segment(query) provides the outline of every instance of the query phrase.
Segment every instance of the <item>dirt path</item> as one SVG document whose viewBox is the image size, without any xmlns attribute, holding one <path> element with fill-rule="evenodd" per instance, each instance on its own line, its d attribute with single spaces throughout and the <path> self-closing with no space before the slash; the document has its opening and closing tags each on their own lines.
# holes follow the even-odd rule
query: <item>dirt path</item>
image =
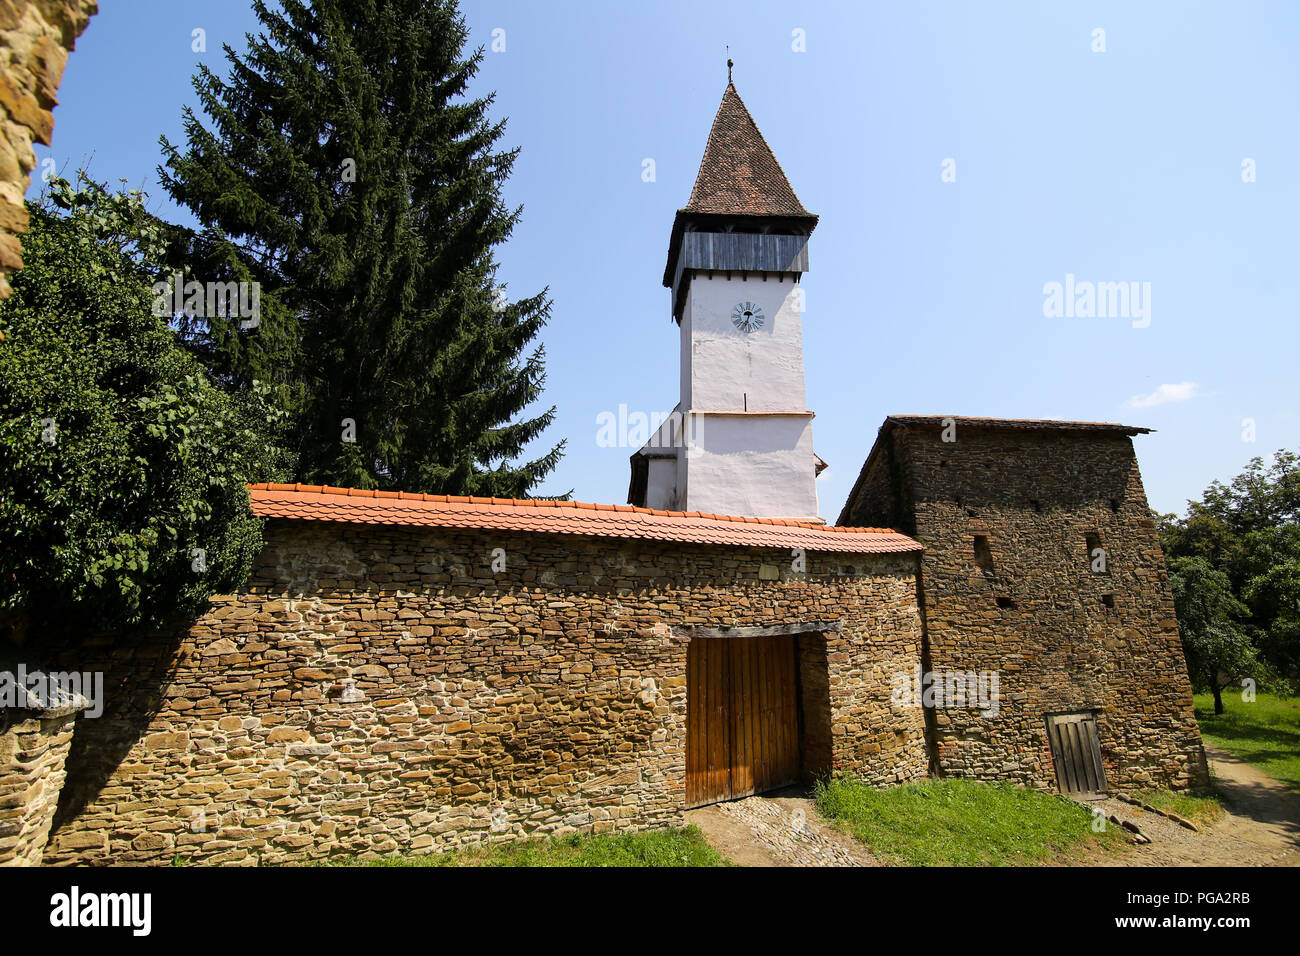
<svg viewBox="0 0 1300 956">
<path fill-rule="evenodd" d="M 1229 811 L 1215 824 L 1196 833 L 1167 818 L 1112 798 L 1096 802 L 1108 812 L 1136 824 L 1151 843 L 1131 846 L 1119 854 L 1085 854 L 1061 860 L 1068 865 L 1089 864 L 1132 866 L 1300 866 L 1300 794 L 1229 753 L 1206 747 L 1215 782 Z M 812 801 L 796 788 L 790 789 L 687 811 L 687 822 L 698 825 L 712 845 L 736 864 L 744 866 L 882 866 L 864 845 L 819 819 Z"/>
<path fill-rule="evenodd" d="M 1122 819 L 1132 819 L 1153 842 L 1132 847 L 1128 853 L 1113 862 L 1123 865 L 1148 866 L 1300 866 L 1300 794 L 1232 754 L 1206 746 L 1214 780 L 1228 811 L 1223 818 L 1198 834 L 1162 817 L 1114 800 L 1102 801 L 1108 811 L 1114 810 Z"/>
</svg>

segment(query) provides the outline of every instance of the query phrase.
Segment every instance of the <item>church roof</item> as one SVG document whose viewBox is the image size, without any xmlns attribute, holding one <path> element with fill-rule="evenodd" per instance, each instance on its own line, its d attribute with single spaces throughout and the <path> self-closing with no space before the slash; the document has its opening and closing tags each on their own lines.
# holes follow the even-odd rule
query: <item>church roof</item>
<svg viewBox="0 0 1300 956">
<path fill-rule="evenodd" d="M 683 212 L 711 215 L 738 215 L 813 218 L 797 197 L 781 167 L 733 85 L 729 82 L 715 117 L 690 199 Z"/>
<path fill-rule="evenodd" d="M 259 517 L 366 524 L 496 530 L 622 538 L 635 538 L 697 544 L 763 547 L 856 553 L 902 553 L 922 551 L 921 543 L 890 529 L 835 527 L 793 520 L 727 516 L 553 500 L 488 498 L 353 489 L 295 484 L 249 484 L 252 511 Z"/>
<path fill-rule="evenodd" d="M 676 211 L 662 284 L 674 291 L 674 318 L 680 318 L 675 270 L 686 226 L 705 230 L 728 231 L 736 225 L 744 225 L 752 232 L 755 225 L 775 226 L 793 234 L 810 236 L 819 218 L 807 210 L 796 195 L 774 154 L 742 101 L 733 84 L 729 82 L 715 117 L 688 204 Z"/>
</svg>

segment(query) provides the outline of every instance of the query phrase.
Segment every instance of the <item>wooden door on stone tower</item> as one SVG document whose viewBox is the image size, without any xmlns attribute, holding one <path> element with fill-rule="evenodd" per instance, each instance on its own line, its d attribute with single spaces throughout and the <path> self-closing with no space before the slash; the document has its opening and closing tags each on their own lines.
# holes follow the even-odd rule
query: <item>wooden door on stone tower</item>
<svg viewBox="0 0 1300 956">
<path fill-rule="evenodd" d="M 1048 734 L 1059 790 L 1064 794 L 1086 798 L 1097 798 L 1107 792 L 1105 776 L 1095 715 L 1091 713 L 1055 714 L 1047 717 Z"/>
<path fill-rule="evenodd" d="M 795 782 L 800 772 L 796 645 L 793 635 L 771 637 L 694 639 L 688 647 L 686 806 L 691 807 L 757 794 Z"/>
</svg>

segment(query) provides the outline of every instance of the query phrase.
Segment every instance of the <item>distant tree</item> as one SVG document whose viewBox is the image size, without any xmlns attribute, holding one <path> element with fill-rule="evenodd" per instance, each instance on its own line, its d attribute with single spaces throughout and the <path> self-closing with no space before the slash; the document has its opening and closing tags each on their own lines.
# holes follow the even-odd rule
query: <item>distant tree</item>
<svg viewBox="0 0 1300 956">
<path fill-rule="evenodd" d="M 13 639 L 61 624 L 101 627 L 154 623 L 201 610 L 212 593 L 242 585 L 261 540 L 260 523 L 250 512 L 246 480 L 276 480 L 288 460 L 275 446 L 279 417 L 262 399 L 263 388 L 232 395 L 215 386 L 154 309 L 152 285 L 164 272 L 168 229 L 147 213 L 138 192 L 113 193 L 82 177 L 77 188 L 56 179 L 42 203 L 28 203 L 32 226 L 24 240 L 24 269 L 13 277 L 13 295 L 0 306 L 0 547 L 0 612 Z"/>
<path fill-rule="evenodd" d="M 1243 586 L 1241 596 L 1251 612 L 1252 620 L 1259 622 L 1260 632 L 1257 641 L 1261 655 L 1281 673 L 1294 679 L 1300 672 L 1300 526 L 1288 526 L 1252 533 L 1249 545 L 1252 569 Z"/>
<path fill-rule="evenodd" d="M 1169 564 L 1170 582 L 1189 671 L 1194 683 L 1208 688 L 1213 693 L 1216 714 L 1223 712 L 1222 690 L 1235 681 L 1255 675 L 1258 667 L 1255 650 L 1241 621 L 1249 612 L 1233 595 L 1227 575 L 1214 569 L 1204 558 L 1174 558 Z"/>
<path fill-rule="evenodd" d="M 1208 513 L 1225 518 L 1240 534 L 1300 522 L 1300 455 L 1285 449 L 1276 452 L 1268 466 L 1261 457 L 1252 458 L 1245 470 L 1226 486 L 1217 481 L 1213 482 L 1203 495 L 1204 508 Z"/>
<path fill-rule="evenodd" d="M 543 348 L 528 348 L 550 315 L 546 291 L 511 302 L 498 283 L 494 249 L 509 237 L 521 213 L 505 207 L 500 194 L 518 151 L 494 151 L 505 125 L 486 118 L 493 99 L 465 95 L 483 57 L 483 49 L 463 54 L 469 31 L 452 0 L 283 0 L 275 10 L 258 0 L 252 5 L 264 29 L 242 56 L 225 47 L 231 70 L 228 82 L 201 64 L 194 85 L 208 125 L 186 108 L 184 151 L 164 139 L 164 187 L 205 225 L 206 250 L 219 259 L 224 247 L 282 301 L 299 326 L 295 334 L 277 323 L 275 340 L 254 351 L 238 336 L 192 323 L 186 338 L 218 374 L 238 383 L 266 377 L 284 385 L 285 406 L 295 417 L 299 477 L 310 482 L 429 492 L 523 497 L 559 463 L 563 442 L 526 461 L 518 460 L 554 419 L 555 409 L 524 415 L 541 394 L 545 378 Z"/>
<path fill-rule="evenodd" d="M 1198 558 L 1227 578 L 1230 593 L 1245 609 L 1238 616 L 1263 665 L 1294 683 L 1300 676 L 1300 458 L 1293 451 L 1279 450 L 1268 464 L 1257 456 L 1229 484 L 1213 481 L 1198 501 L 1190 501 L 1185 516 L 1163 515 L 1158 521 L 1163 547 L 1170 561 L 1180 558 Z"/>
</svg>

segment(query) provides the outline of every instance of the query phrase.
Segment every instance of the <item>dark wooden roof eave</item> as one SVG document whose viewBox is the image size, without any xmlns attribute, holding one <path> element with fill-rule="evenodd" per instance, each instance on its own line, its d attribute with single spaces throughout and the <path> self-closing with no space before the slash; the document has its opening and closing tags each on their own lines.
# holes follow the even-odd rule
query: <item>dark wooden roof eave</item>
<svg viewBox="0 0 1300 956">
<path fill-rule="evenodd" d="M 805 216 L 788 215 L 784 216 L 762 215 L 729 215 L 696 212 L 684 207 L 676 211 L 670 238 L 670 243 L 662 283 L 665 288 L 672 288 L 676 262 L 687 223 L 705 227 L 702 231 L 709 231 L 707 227 L 716 226 L 718 231 L 724 231 L 727 226 L 765 225 L 771 230 L 779 231 L 784 228 L 803 230 L 803 234 L 810 236 L 819 221 L 819 216 L 811 213 Z"/>
<path fill-rule="evenodd" d="M 1094 422 L 1063 420 L 1011 419 L 948 415 L 889 415 L 881 427 L 882 432 L 896 426 L 940 427 L 950 420 L 960 427 L 992 430 L 1049 431 L 1072 432 L 1105 432 L 1120 433 L 1130 436 L 1153 433 L 1154 429 L 1111 422 Z"/>
</svg>

